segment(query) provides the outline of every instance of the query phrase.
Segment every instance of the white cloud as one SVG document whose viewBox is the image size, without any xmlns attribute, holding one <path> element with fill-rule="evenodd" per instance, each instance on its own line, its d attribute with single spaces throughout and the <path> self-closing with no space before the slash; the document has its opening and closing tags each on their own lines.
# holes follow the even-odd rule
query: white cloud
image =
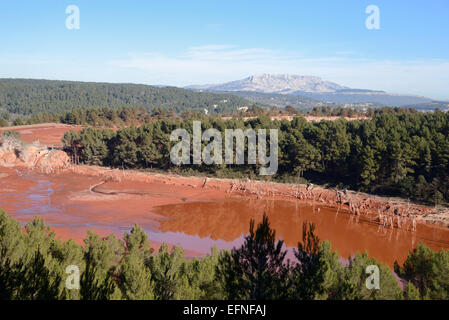
<svg viewBox="0 0 449 320">
<path fill-rule="evenodd" d="M 230 81 L 256 73 L 275 73 L 298 72 L 302 73 L 298 68 L 299 62 L 304 63 L 323 61 L 337 61 L 341 59 L 333 57 L 328 58 L 312 59 L 301 58 L 296 54 L 286 54 L 278 51 L 261 48 L 240 48 L 230 45 L 207 45 L 188 48 L 177 56 L 174 56 L 157 53 L 130 54 L 127 59 L 109 61 L 107 64 L 118 67 L 139 70 L 146 72 L 150 75 L 161 74 L 165 74 L 166 82 L 172 84 L 183 85 L 208 82 Z M 173 83 L 173 76 L 181 81 L 181 83 Z"/>
<path fill-rule="evenodd" d="M 352 52 L 339 52 L 333 57 L 306 57 L 298 53 L 283 52 L 261 48 L 241 48 L 231 45 L 207 45 L 188 48 L 176 56 L 159 53 L 130 54 L 126 59 L 109 61 L 107 65 L 142 72 L 146 75 L 143 80 L 147 83 L 158 83 L 182 86 L 193 84 L 216 83 L 240 79 L 253 74 L 268 73 L 285 73 L 320 76 L 324 79 L 355 88 L 362 88 L 382 90 L 392 92 L 428 95 L 437 99 L 449 99 L 447 88 L 449 81 L 449 60 L 418 60 L 410 61 L 388 60 L 374 60 L 359 58 Z"/>
<path fill-rule="evenodd" d="M 194 84 L 218 83 L 241 79 L 250 75 L 264 73 L 286 73 L 319 76 L 326 80 L 336 82 L 347 87 L 380 90 L 397 93 L 404 93 L 428 96 L 435 99 L 449 100 L 448 84 L 449 80 L 449 60 L 376 60 L 359 57 L 358 53 L 341 52 L 333 56 L 311 57 L 298 52 L 284 52 L 262 48 L 243 48 L 228 44 L 214 44 L 187 48 L 175 56 L 158 52 L 142 53 L 132 53 L 121 59 L 109 60 L 104 64 L 91 60 L 41 57 L 23 55 L 19 56 L 0 56 L 0 77 L 16 77 L 115 82 L 123 82 L 182 86 Z"/>
</svg>

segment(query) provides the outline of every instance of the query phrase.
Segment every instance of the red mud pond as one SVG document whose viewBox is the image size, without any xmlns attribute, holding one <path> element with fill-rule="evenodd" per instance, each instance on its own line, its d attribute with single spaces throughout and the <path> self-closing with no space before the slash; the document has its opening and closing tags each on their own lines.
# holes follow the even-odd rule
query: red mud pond
<svg viewBox="0 0 449 320">
<path fill-rule="evenodd" d="M 224 192 L 213 190 L 204 190 L 161 183 L 147 183 L 131 181 L 104 183 L 100 178 L 81 175 L 68 174 L 46 175 L 28 171 L 0 167 L 0 207 L 10 215 L 24 224 L 36 216 L 42 216 L 55 232 L 58 238 L 65 240 L 72 238 L 81 243 L 89 229 L 103 236 L 113 233 L 120 237 L 137 223 L 145 230 L 153 246 L 158 247 L 163 241 L 171 245 L 180 245 L 188 256 L 204 255 L 210 252 L 210 248 L 214 245 L 220 248 L 232 248 L 240 245 L 248 232 L 250 218 L 260 222 L 265 211 L 278 237 L 284 240 L 287 247 L 295 247 L 302 236 L 302 225 L 304 221 L 314 222 L 320 239 L 330 241 L 341 257 L 345 258 L 358 252 L 366 251 L 378 260 L 392 266 L 395 260 L 403 262 L 408 252 L 422 241 L 434 250 L 449 248 L 449 229 L 430 225 L 418 224 L 417 231 L 413 232 L 400 229 L 383 228 L 366 216 L 357 217 L 348 213 L 345 208 L 334 208 L 297 200 L 263 199 L 229 195 Z"/>
</svg>

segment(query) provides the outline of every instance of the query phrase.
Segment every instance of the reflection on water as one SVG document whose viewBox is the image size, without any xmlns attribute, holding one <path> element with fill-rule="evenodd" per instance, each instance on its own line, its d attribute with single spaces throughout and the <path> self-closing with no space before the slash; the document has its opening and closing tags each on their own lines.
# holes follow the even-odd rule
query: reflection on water
<svg viewBox="0 0 449 320">
<path fill-rule="evenodd" d="M 53 188 L 52 190 L 53 183 L 47 180 L 38 180 L 36 186 L 32 187 L 24 194 L 21 202 L 16 204 L 18 208 L 17 213 L 20 215 L 31 215 L 54 214 L 60 212 L 59 208 L 52 206 L 51 201 L 51 196 L 54 192 Z"/>
<path fill-rule="evenodd" d="M 182 233 L 200 238 L 203 242 L 202 247 L 209 248 L 214 244 L 220 247 L 216 241 L 220 239 L 225 241 L 229 244 L 238 245 L 242 242 L 243 236 L 248 233 L 250 219 L 255 219 L 256 223 L 261 222 L 264 211 L 268 215 L 271 225 L 277 231 L 277 237 L 283 239 L 288 247 L 296 247 L 302 235 L 302 224 L 306 221 L 315 223 L 317 232 L 321 240 L 329 240 L 341 256 L 346 257 L 355 253 L 367 251 L 379 260 L 391 264 L 396 260 L 402 260 L 410 249 L 415 248 L 419 241 L 423 241 L 433 249 L 437 250 L 442 247 L 449 248 L 449 234 L 448 230 L 419 225 L 417 232 L 379 227 L 377 223 L 368 216 L 356 216 L 348 214 L 345 210 L 314 205 L 297 201 L 275 200 L 234 199 L 214 202 L 187 203 L 162 206 L 156 209 L 157 213 L 167 218 L 160 222 L 160 230 L 165 233 Z M 185 239 L 188 243 L 191 239 Z"/>
<path fill-rule="evenodd" d="M 75 222 L 79 221 L 79 217 L 74 216 L 66 212 L 64 203 L 59 205 L 52 203 L 52 195 L 57 191 L 61 190 L 63 186 L 42 177 L 36 177 L 36 175 L 23 172 L 18 172 L 18 180 L 21 184 L 24 181 L 33 182 L 27 189 L 19 193 L 10 191 L 8 187 L 15 187 L 13 186 L 1 186 L 6 188 L 6 192 L 0 188 L 0 208 L 12 206 L 7 212 L 14 217 L 22 221 L 28 221 L 37 216 L 44 218 L 45 221 L 49 218 L 56 218 L 61 223 L 47 223 L 52 226 L 67 226 L 68 223 L 72 228 L 80 225 Z"/>
<path fill-rule="evenodd" d="M 35 174 L 22 174 L 16 179 L 9 179 L 8 185 L 0 180 L 0 208 L 4 208 L 14 217 L 23 222 L 31 220 L 36 215 L 43 217 L 49 225 L 62 230 L 68 237 L 83 236 L 88 229 L 105 234 L 113 233 L 120 237 L 137 223 L 147 232 L 150 241 L 160 243 L 179 244 L 185 249 L 202 254 L 209 253 L 212 246 L 230 249 L 241 244 L 249 228 L 249 220 L 254 219 L 259 223 L 265 211 L 269 217 L 271 225 L 276 231 L 278 238 L 283 239 L 288 247 L 296 247 L 302 235 L 302 224 L 306 221 L 315 223 L 317 232 L 321 240 L 329 240 L 340 255 L 345 258 L 357 252 L 368 251 L 371 256 L 390 265 L 396 260 L 402 261 L 406 258 L 407 252 L 418 245 L 419 241 L 423 241 L 434 250 L 449 248 L 449 230 L 420 224 L 416 232 L 381 227 L 367 216 L 358 217 L 347 213 L 344 208 L 330 208 L 300 201 L 247 199 L 243 198 L 232 198 L 210 202 L 189 202 L 153 207 L 152 203 L 155 198 L 162 197 L 159 189 L 145 196 L 127 200 L 117 200 L 71 201 L 68 197 L 73 187 L 70 183 L 63 179 L 58 180 Z M 77 183 L 84 183 L 80 190 L 89 190 L 89 186 L 99 182 L 85 177 L 77 177 Z M 168 188 L 166 192 L 176 192 Z"/>
</svg>

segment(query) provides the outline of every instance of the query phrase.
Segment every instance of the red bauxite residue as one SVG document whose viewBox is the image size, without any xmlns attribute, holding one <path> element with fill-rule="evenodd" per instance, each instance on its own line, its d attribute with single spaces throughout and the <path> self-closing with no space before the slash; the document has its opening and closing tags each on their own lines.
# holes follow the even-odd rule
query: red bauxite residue
<svg viewBox="0 0 449 320">
<path fill-rule="evenodd" d="M 10 127 L 6 127 L 0 128 L 0 134 L 4 131 L 8 130 L 17 131 L 20 135 L 20 139 L 25 142 L 30 143 L 37 141 L 39 141 L 41 144 L 53 146 L 62 146 L 61 139 L 65 132 L 72 130 L 79 131 L 82 129 L 82 126 L 76 126 L 61 124 L 49 123 L 51 124 L 43 124 L 20 126 Z"/>
<path fill-rule="evenodd" d="M 396 260 L 402 263 L 408 252 L 422 240 L 433 249 L 449 248 L 449 229 L 431 225 L 418 224 L 416 232 L 404 229 L 382 227 L 377 223 L 375 214 L 357 216 L 349 213 L 348 205 L 330 205 L 323 202 L 297 199 L 273 192 L 278 187 L 263 184 L 267 190 L 259 190 L 259 194 L 245 193 L 243 189 L 251 190 L 258 184 L 246 182 L 236 185 L 231 180 L 223 182 L 217 179 L 191 178 L 131 172 L 84 166 L 78 166 L 70 169 L 60 170 L 53 174 L 42 174 L 32 171 L 0 168 L 0 207 L 24 224 L 36 215 L 42 216 L 62 240 L 73 238 L 81 244 L 88 229 L 104 236 L 112 233 L 120 237 L 137 223 L 145 230 L 153 246 L 158 247 L 162 242 L 183 247 L 189 255 L 205 255 L 214 244 L 219 248 L 230 248 L 241 244 L 244 236 L 248 231 L 250 218 L 259 222 L 264 212 L 268 215 L 272 226 L 289 247 L 294 247 L 301 238 L 302 222 L 315 222 L 320 239 L 331 241 L 335 250 L 344 258 L 357 252 L 367 251 L 377 259 L 390 265 Z"/>
</svg>

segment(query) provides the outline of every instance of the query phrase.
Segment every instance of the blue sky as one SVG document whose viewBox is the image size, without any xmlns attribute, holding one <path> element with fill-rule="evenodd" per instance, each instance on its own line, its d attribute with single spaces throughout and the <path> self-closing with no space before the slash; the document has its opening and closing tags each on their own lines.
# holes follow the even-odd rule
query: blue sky
<svg viewBox="0 0 449 320">
<path fill-rule="evenodd" d="M 365 88 L 429 96 L 435 99 L 449 99 L 449 0 L 407 1 L 399 0 L 391 1 L 371 0 L 245 1 L 141 1 L 133 0 L 123 1 L 1 0 L 0 5 L 0 78 L 34 78 L 155 84 L 185 85 L 222 82 L 240 79 L 252 74 L 267 73 L 285 73 L 320 76 L 324 79 L 355 88 Z M 380 11 L 380 30 L 369 30 L 364 26 L 368 15 L 364 12 L 368 5 L 377 5 Z M 80 30 L 66 29 L 67 5 L 77 5 L 80 10 Z"/>
</svg>

